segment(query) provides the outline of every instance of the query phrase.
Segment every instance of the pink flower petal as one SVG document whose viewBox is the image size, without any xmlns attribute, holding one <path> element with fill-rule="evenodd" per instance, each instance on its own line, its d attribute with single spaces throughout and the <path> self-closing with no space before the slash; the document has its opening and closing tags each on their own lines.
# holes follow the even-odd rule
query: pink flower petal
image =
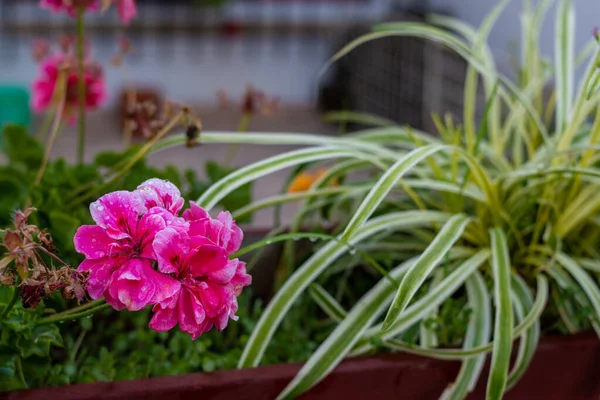
<svg viewBox="0 0 600 400">
<path fill-rule="evenodd" d="M 199 247 L 195 250 L 194 254 L 189 256 L 189 271 L 192 276 L 196 278 L 207 278 L 215 283 L 224 284 L 228 283 L 234 275 L 236 270 L 237 265 L 230 265 L 227 254 L 223 248 L 213 244 L 207 244 Z"/>
<path fill-rule="evenodd" d="M 192 334 L 196 332 L 199 326 L 204 320 L 206 316 L 202 303 L 199 300 L 194 294 L 188 290 L 182 290 L 179 300 L 179 323 L 180 329 L 184 332 Z"/>
<path fill-rule="evenodd" d="M 233 285 L 235 294 L 238 297 L 241 293 L 243 287 L 249 286 L 252 282 L 252 276 L 246 273 L 245 262 L 239 261 L 238 259 L 234 259 L 229 262 L 237 262 L 235 274 L 231 280 L 231 284 Z"/>
<path fill-rule="evenodd" d="M 90 211 L 93 219 L 100 227 L 105 228 L 108 235 L 114 239 L 122 239 L 131 237 L 137 225 L 138 216 L 146 211 L 146 209 L 137 196 L 130 192 L 124 191 L 117 191 L 105 195 L 90 205 Z"/>
<path fill-rule="evenodd" d="M 111 255 L 111 249 L 115 243 L 115 240 L 109 237 L 104 229 L 95 225 L 84 225 L 79 227 L 73 239 L 76 251 L 91 259 L 96 259 Z"/>
<path fill-rule="evenodd" d="M 79 266 L 77 270 L 90 273 L 87 282 L 87 290 L 91 298 L 97 299 L 103 296 L 106 289 L 109 286 L 113 272 L 121 266 L 125 261 L 125 259 L 117 257 L 106 257 L 98 259 L 85 259 Z"/>
<path fill-rule="evenodd" d="M 154 314 L 149 324 L 149 327 L 159 332 L 167 331 L 173 328 L 178 322 L 178 310 L 177 306 L 179 303 L 179 296 L 182 290 L 173 296 L 174 302 L 169 306 L 164 308 L 158 304 L 154 306 L 152 310 Z"/>
<path fill-rule="evenodd" d="M 140 219 L 135 232 L 134 241 L 137 245 L 139 250 L 139 256 L 143 258 L 156 259 L 155 253 L 152 245 L 157 233 L 166 228 L 167 225 L 164 219 L 159 213 L 147 212 Z"/>
<path fill-rule="evenodd" d="M 197 293 L 200 300 L 208 317 L 215 318 L 223 308 L 228 306 L 232 301 L 235 301 L 235 297 L 232 285 L 224 285 L 210 284 L 203 290 L 198 290 Z"/>
<path fill-rule="evenodd" d="M 219 233 L 219 240 L 218 244 L 226 249 L 229 254 L 236 252 L 239 249 L 243 239 L 243 232 L 237 225 L 229 212 L 223 211 L 217 216 L 217 220 L 222 226 L 218 229 Z"/>
<path fill-rule="evenodd" d="M 159 270 L 164 273 L 174 273 L 176 274 L 182 271 L 184 267 L 183 260 L 186 254 L 190 251 L 189 244 L 189 238 L 186 232 L 169 227 L 157 233 L 154 239 L 153 247 L 158 263 Z"/>
<path fill-rule="evenodd" d="M 164 208 L 176 216 L 184 205 L 184 201 L 178 188 L 172 183 L 168 181 L 156 178 L 152 178 L 144 182 L 138 186 L 137 191 L 142 200 L 147 208 L 158 207 Z"/>
<path fill-rule="evenodd" d="M 160 302 L 173 295 L 180 290 L 180 283 L 174 279 L 168 276 L 155 271 L 148 260 L 133 259 L 129 261 L 120 269 L 114 275 L 112 281 L 109 287 L 109 294 L 113 297 L 119 299 L 126 307 L 130 311 L 138 311 L 150 304 L 155 304 Z"/>
<path fill-rule="evenodd" d="M 210 219 L 210 216 L 206 210 L 199 206 L 194 201 L 190 201 L 190 207 L 186 210 L 184 212 L 182 216 L 185 220 L 190 221 L 194 221 L 206 219 Z"/>
</svg>

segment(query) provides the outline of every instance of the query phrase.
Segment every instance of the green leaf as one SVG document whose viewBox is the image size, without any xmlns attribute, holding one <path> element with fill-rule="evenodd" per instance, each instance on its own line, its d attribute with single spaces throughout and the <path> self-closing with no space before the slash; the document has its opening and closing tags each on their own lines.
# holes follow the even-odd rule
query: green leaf
<svg viewBox="0 0 600 400">
<path fill-rule="evenodd" d="M 3 193 L 0 197 L 0 212 L 3 216 L 7 216 L 18 208 L 24 196 L 23 181 L 19 181 L 19 178 L 6 172 L 2 171 L 0 173 L 0 193 Z"/>
<path fill-rule="evenodd" d="M 418 163 L 429 156 L 439 151 L 450 147 L 443 145 L 429 145 L 414 150 L 399 160 L 391 167 L 386 172 L 377 182 L 362 202 L 343 232 L 342 239 L 346 241 L 351 238 L 358 228 L 367 220 L 402 177 L 405 174 Z"/>
<path fill-rule="evenodd" d="M 17 373 L 18 354 L 13 351 L 13 349 L 4 346 L 0 346 L 0 390 L 4 391 L 7 390 L 16 390 L 25 388 Z"/>
<path fill-rule="evenodd" d="M 49 357 L 50 346 L 53 345 L 62 347 L 63 344 L 59 329 L 56 325 L 38 325 L 33 330 L 32 336 L 28 338 L 21 336 L 17 339 L 16 347 L 20 350 L 22 358 L 26 358 L 35 355 L 42 357 Z"/>
<path fill-rule="evenodd" d="M 512 302 L 510 294 L 510 285 L 511 267 L 507 241 L 503 229 L 495 228 L 490 231 L 490 238 L 492 254 L 492 267 L 494 282 L 495 318 L 493 351 L 487 389 L 487 397 L 491 400 L 501 399 L 506 388 L 508 371 L 510 360 L 512 344 L 513 323 Z"/>
<path fill-rule="evenodd" d="M 556 96 L 556 128 L 557 132 L 562 132 L 570 120 L 571 114 L 573 97 L 574 59 L 574 14 L 572 5 L 570 0 L 562 0 L 556 12 L 556 25 L 557 33 L 555 36 L 555 68 L 556 72 L 555 76 Z"/>
<path fill-rule="evenodd" d="M 332 333 L 327 338 L 305 364 L 294 378 L 279 395 L 277 399 L 288 399 L 295 398 L 324 378 L 341 360 L 353 346 L 363 333 L 384 310 L 393 295 L 395 287 L 386 279 L 382 278 L 371 290 L 364 295 Z M 400 265 L 389 273 L 392 279 L 399 279 L 405 274 L 407 269 L 415 260 L 410 260 Z"/>
<path fill-rule="evenodd" d="M 482 250 L 468 259 L 447 276 L 437 287 L 437 289 L 429 292 L 409 306 L 405 310 L 388 330 L 381 334 L 381 324 L 375 326 L 368 330 L 367 332 L 357 345 L 353 352 L 354 355 L 362 353 L 370 347 L 370 344 L 374 338 L 386 342 L 402 333 L 413 324 L 426 317 L 429 312 L 437 307 L 446 300 L 484 263 L 488 260 L 490 254 L 488 250 Z"/>
<path fill-rule="evenodd" d="M 540 335 L 541 324 L 538 319 L 530 328 L 524 331 L 520 338 L 519 347 L 516 360 L 512 369 L 509 374 L 507 384 L 507 389 L 511 389 L 519 380 L 526 371 L 536 351 Z M 514 300 L 515 310 L 518 319 L 520 322 L 531 309 L 533 305 L 533 296 L 525 281 L 517 274 L 512 274 L 512 288 Z"/>
<path fill-rule="evenodd" d="M 239 169 L 212 185 L 197 201 L 197 203 L 207 209 L 211 209 L 230 193 L 247 183 L 274 172 L 296 165 L 308 162 L 345 157 L 349 157 L 361 159 L 369 159 L 370 157 L 364 153 L 353 150 L 342 150 L 334 148 L 322 147 L 315 148 L 303 149 L 286 153 L 265 159 L 261 161 Z"/>
<path fill-rule="evenodd" d="M 395 159 L 396 157 L 394 152 L 382 146 L 375 144 L 344 137 L 333 137 L 325 135 L 294 133 L 271 133 L 249 132 L 242 133 L 236 132 L 203 132 L 199 138 L 199 143 L 240 143 L 270 145 L 282 145 L 323 146 L 348 149 L 352 149 L 364 151 L 367 150 L 372 154 L 383 157 Z M 184 145 L 187 139 L 184 133 L 176 135 L 171 135 L 154 145 L 151 151 L 153 153 L 177 146 Z"/>
<path fill-rule="evenodd" d="M 334 321 L 339 323 L 347 317 L 347 313 L 337 301 L 320 285 L 314 282 L 309 288 L 309 294 L 321 309 Z"/>
<path fill-rule="evenodd" d="M 600 290 L 598 286 L 586 272 L 570 257 L 566 253 L 559 252 L 556 257 L 557 262 L 561 264 L 573 277 L 583 289 L 591 303 L 598 318 L 600 318 Z"/>
<path fill-rule="evenodd" d="M 382 328 L 383 331 L 388 331 L 404 310 L 420 287 L 431 272 L 444 256 L 461 237 L 466 227 L 470 221 L 468 217 L 462 214 L 457 214 L 452 217 L 443 227 L 435 238 L 411 268 L 402 281 L 391 306 L 385 318 Z"/>
<path fill-rule="evenodd" d="M 323 115 L 323 120 L 327 122 L 331 122 L 338 123 L 342 122 L 349 123 L 357 123 L 366 125 L 379 126 L 393 126 L 397 123 L 391 120 L 374 115 L 353 111 L 333 111 L 327 113 Z"/>
<path fill-rule="evenodd" d="M 80 220 L 64 212 L 57 210 L 50 212 L 49 216 L 53 238 L 59 241 L 61 250 L 67 250 L 65 248 L 74 249 L 73 238 L 78 228 L 81 224 Z"/>
<path fill-rule="evenodd" d="M 29 136 L 26 129 L 17 125 L 6 125 L 2 131 L 4 142 L 4 151 L 8 157 L 11 164 L 14 163 L 24 163 L 31 171 L 40 167 L 43 157 L 43 150 L 41 145 L 33 137 Z"/>
<path fill-rule="evenodd" d="M 425 349 L 394 339 L 390 339 L 385 341 L 385 345 L 391 349 L 427 357 L 445 360 L 461 360 L 486 353 L 493 349 L 494 342 L 481 346 L 469 349 Z M 544 311 L 548 296 L 548 280 L 541 274 L 537 276 L 537 295 L 535 303 L 531 310 L 515 328 L 513 334 L 513 340 L 522 334 L 534 324 L 537 323 L 543 311 Z M 354 354 L 362 354 L 366 346 L 353 353 Z"/>
<path fill-rule="evenodd" d="M 492 323 L 492 314 L 490 304 L 490 297 L 483 277 L 476 271 L 466 282 L 466 287 L 468 299 L 468 305 L 473 311 L 470 317 L 469 324 L 462 349 L 469 349 L 484 345 L 489 341 Z M 473 390 L 481 373 L 486 358 L 485 354 L 480 356 L 467 359 L 463 362 L 455 383 L 451 384 L 445 391 L 441 397 L 443 399 L 459 400 L 466 398 L 467 394 Z"/>
<path fill-rule="evenodd" d="M 275 331 L 294 302 L 307 287 L 330 265 L 340 256 L 347 251 L 347 244 L 331 241 L 314 254 L 296 270 L 275 295 L 261 316 L 244 349 L 238 365 L 239 368 L 250 367 L 258 365 Z M 353 244 L 384 230 L 403 229 L 409 229 L 416 226 L 426 226 L 432 223 L 445 221 L 448 217 L 446 213 L 423 211 L 412 211 L 408 212 L 390 213 L 381 217 L 375 218 L 364 225 L 348 243 Z"/>
</svg>

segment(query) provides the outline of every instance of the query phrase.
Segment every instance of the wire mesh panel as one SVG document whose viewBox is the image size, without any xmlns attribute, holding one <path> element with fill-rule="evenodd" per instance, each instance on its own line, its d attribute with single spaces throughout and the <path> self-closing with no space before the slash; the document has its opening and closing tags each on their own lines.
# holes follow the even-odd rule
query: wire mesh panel
<svg viewBox="0 0 600 400">
<path fill-rule="evenodd" d="M 449 113 L 459 120 L 462 113 L 462 94 L 467 66 L 465 61 L 443 46 L 418 38 L 394 36 L 371 41 L 360 46 L 338 62 L 330 85 L 322 90 L 322 107 L 328 110 L 341 109 L 361 111 L 390 119 L 398 123 L 429 131 L 435 130 L 431 117 L 432 113 L 444 114 Z M 339 41 L 337 48 L 370 30 L 357 28 L 348 31 Z M 404 14 L 393 18 L 394 21 L 407 20 L 423 20 L 417 16 Z M 326 101 L 336 96 L 341 101 Z M 327 92 L 334 93 L 328 97 Z"/>
</svg>

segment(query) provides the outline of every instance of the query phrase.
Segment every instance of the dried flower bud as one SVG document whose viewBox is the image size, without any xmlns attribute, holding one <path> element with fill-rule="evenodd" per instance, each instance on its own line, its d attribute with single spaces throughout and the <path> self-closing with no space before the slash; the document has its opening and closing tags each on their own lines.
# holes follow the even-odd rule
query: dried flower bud
<svg viewBox="0 0 600 400">
<path fill-rule="evenodd" d="M 35 308 L 40 302 L 45 291 L 43 285 L 22 285 L 20 288 L 20 294 L 22 299 L 22 303 L 24 308 Z"/>
<path fill-rule="evenodd" d="M 186 138 L 187 136 L 186 145 L 188 147 L 194 147 L 198 145 L 198 138 L 201 132 L 201 124 L 199 120 L 198 120 L 188 126 L 186 130 Z"/>
<path fill-rule="evenodd" d="M 17 232 L 11 231 L 7 231 L 4 238 L 4 245 L 10 252 L 14 251 L 20 247 L 22 246 L 22 242 L 21 237 Z"/>
</svg>

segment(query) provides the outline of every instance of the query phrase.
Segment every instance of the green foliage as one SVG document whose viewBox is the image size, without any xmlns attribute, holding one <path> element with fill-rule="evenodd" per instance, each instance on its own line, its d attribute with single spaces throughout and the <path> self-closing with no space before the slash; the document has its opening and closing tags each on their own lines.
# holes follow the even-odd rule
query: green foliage
<svg viewBox="0 0 600 400">
<path fill-rule="evenodd" d="M 159 376 L 166 376 L 197 372 L 209 372 L 226 369 L 234 369 L 249 335 L 263 309 L 260 300 L 250 301 L 250 294 L 245 292 L 239 299 L 239 322 L 232 321 L 223 332 L 210 331 L 192 342 L 189 335 L 176 330 L 158 333 L 147 327 L 151 314 L 149 308 L 136 313 L 106 311 L 96 315 L 91 319 L 65 324 L 65 351 L 56 351 L 45 379 L 40 385 L 59 385 L 102 381 L 125 380 Z M 329 333 L 330 328 L 316 321 L 305 321 L 303 330 L 298 330 L 298 321 L 289 325 L 278 334 L 271 345 L 272 355 L 263 361 L 268 364 L 306 360 L 316 348 L 318 341 Z M 298 306 L 297 318 L 314 311 L 314 305 L 305 299 Z M 74 350 L 77 337 L 83 334 L 84 339 L 80 348 Z"/>
<path fill-rule="evenodd" d="M 0 286 L 0 313 L 3 317 L 0 321 L 0 389 L 7 390 L 21 389 L 41 384 L 52 363 L 51 348 L 63 347 L 63 340 L 59 328 L 55 325 L 37 325 L 36 321 L 40 318 L 43 311 L 43 304 L 35 309 L 26 309 L 21 306 L 19 300 L 5 316 L 6 308 L 11 302 L 15 288 Z"/>
<path fill-rule="evenodd" d="M 312 135 L 254 134 L 236 137 L 205 133 L 206 142 L 305 144 L 313 148 L 292 151 L 249 165 L 211 186 L 199 200 L 208 209 L 241 185 L 287 168 L 329 168 L 328 179 L 313 183 L 306 195 L 286 194 L 244 207 L 243 212 L 305 199 L 291 230 L 293 235 L 302 228 L 335 235 L 352 244 L 351 250 L 333 241 L 317 247 L 308 257 L 298 257 L 300 246 L 288 243 L 278 273 L 280 288 L 262 314 L 243 351 L 239 367 L 257 366 L 269 353 L 268 348 L 280 326 L 293 316 L 293 304 L 311 287 L 317 302 L 340 325 L 320 345 L 291 383 L 280 393 L 280 398 L 292 398 L 316 384 L 347 355 L 365 353 L 378 346 L 435 357 L 461 359 L 463 363 L 456 387 L 447 388 L 453 398 L 464 398 L 474 388 L 485 354 L 492 352 L 492 365 L 488 379 L 488 396 L 495 399 L 501 398 L 526 370 L 536 348 L 540 331 L 576 332 L 592 327 L 600 333 L 600 291 L 598 280 L 600 253 L 600 156 L 600 96 L 598 80 L 600 53 L 586 50 L 574 58 L 574 16 L 571 0 L 561 0 L 556 13 L 555 63 L 553 67 L 539 51 L 539 31 L 551 1 L 542 0 L 535 9 L 526 1 L 522 17 L 523 50 L 516 83 L 498 72 L 486 38 L 508 1 L 499 2 L 478 29 L 447 17 L 431 19 L 436 25 L 413 22 L 388 23 L 375 27 L 374 31 L 350 43 L 332 57 L 334 63 L 362 44 L 385 37 L 405 36 L 434 41 L 456 52 L 468 65 L 462 121 L 449 115 L 432 117 L 437 131 L 429 134 L 347 111 L 334 117 L 341 121 L 372 121 L 373 128 L 336 138 L 316 138 Z M 384 303 L 389 315 L 384 319 L 376 315 L 385 298 L 373 305 L 374 290 L 392 281 L 397 286 L 396 297 Z M 443 277 L 455 275 L 459 288 L 432 284 L 437 272 L 446 268 Z M 490 260 L 476 264 L 444 262 L 450 256 L 463 260 L 479 254 L 491 254 Z M 415 262 L 405 276 L 390 280 L 390 271 L 414 258 Z M 588 65 L 580 82 L 575 82 L 574 65 L 587 58 Z M 510 356 L 515 338 L 520 337 L 516 364 L 510 369 Z M 356 190 L 352 182 L 355 176 L 366 177 L 367 190 Z M 470 295 L 483 299 L 494 306 L 473 307 Z M 432 349 L 432 335 L 439 346 L 463 344 L 461 349 Z M 334 192 L 323 190 L 333 177 L 341 183 Z M 423 299 L 439 299 L 435 310 L 423 306 Z M 486 106 L 482 117 L 477 119 L 477 105 Z M 458 317 L 445 326 L 450 315 Z M 175 138 L 163 146 L 175 145 Z M 314 282 L 324 290 L 315 291 Z M 548 96 L 548 86 L 556 89 Z"/>
<path fill-rule="evenodd" d="M 92 163 L 80 165 L 69 164 L 63 159 L 52 160 L 48 163 L 42 180 L 39 185 L 33 185 L 43 157 L 43 150 L 40 144 L 21 127 L 9 125 L 2 132 L 5 144 L 4 149 L 8 162 L 0 167 L 0 190 L 3 194 L 0 198 L 0 227 L 9 226 L 12 222 L 12 213 L 19 208 L 24 208 L 26 204 L 30 204 L 38 210 L 32 216 L 32 221 L 51 233 L 64 261 L 76 265 L 81 260 L 81 256 L 75 252 L 72 239 L 77 228 L 83 224 L 92 223 L 89 211 L 89 203 L 105 193 L 116 190 L 133 190 L 143 181 L 154 177 L 170 180 L 182 190 L 182 194 L 185 198 L 194 199 L 200 196 L 211 183 L 234 171 L 225 169 L 214 162 L 207 163 L 206 170 L 209 180 L 205 181 L 200 180 L 194 171 L 190 169 L 180 172 L 175 166 L 169 165 L 162 169 L 150 166 L 144 158 L 135 163 L 123 176 L 106 186 L 109 177 L 120 171 L 124 164 L 139 151 L 142 146 L 134 145 L 124 151 L 107 151 L 97 154 Z M 252 186 L 250 182 L 223 199 L 220 204 L 227 209 L 236 209 L 250 202 Z M 241 222 L 249 222 L 250 216 Z M 88 191 L 91 195 L 83 197 Z"/>
</svg>

